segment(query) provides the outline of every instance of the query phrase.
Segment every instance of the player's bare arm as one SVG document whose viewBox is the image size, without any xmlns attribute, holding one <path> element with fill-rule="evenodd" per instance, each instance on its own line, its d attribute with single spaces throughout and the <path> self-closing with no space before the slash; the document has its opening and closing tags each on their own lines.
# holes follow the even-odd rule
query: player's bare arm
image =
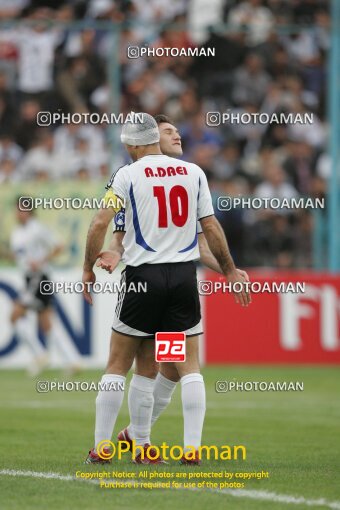
<svg viewBox="0 0 340 510">
<path fill-rule="evenodd" d="M 232 283 L 245 281 L 245 277 L 239 274 L 236 268 L 230 252 L 226 238 L 222 228 L 217 220 L 213 215 L 200 220 L 202 228 L 211 251 L 215 257 L 228 281 Z M 234 293 L 236 302 L 241 304 L 243 306 L 247 306 L 251 301 L 251 296 L 246 291 L 244 287 L 241 293 Z"/>
<path fill-rule="evenodd" d="M 218 273 L 223 274 L 223 272 L 217 260 L 210 250 L 209 246 L 204 233 L 198 233 L 198 239 L 200 255 L 200 259 L 201 263 L 210 269 Z M 249 277 L 246 271 L 236 268 L 236 270 L 239 274 L 239 275 L 244 277 L 246 281 L 249 281 Z"/>
<path fill-rule="evenodd" d="M 83 283 L 88 283 L 93 284 L 96 280 L 95 274 L 93 271 L 93 267 L 103 246 L 108 226 L 117 212 L 112 208 L 101 208 L 97 214 L 94 217 L 89 228 L 86 245 L 84 265 L 83 268 L 83 277 L 82 279 Z M 92 298 L 85 284 L 84 293 L 84 297 L 87 302 L 92 305 Z"/>
<path fill-rule="evenodd" d="M 114 232 L 108 249 L 99 253 L 97 262 L 96 266 L 101 268 L 107 271 L 111 274 L 115 270 L 119 263 L 122 257 L 124 250 L 122 243 L 124 235 L 124 232 Z"/>
<path fill-rule="evenodd" d="M 210 249 L 204 234 L 199 232 L 198 236 L 198 240 L 200 256 L 200 260 L 202 264 L 203 264 L 210 269 L 218 273 L 224 274 L 218 262 L 212 253 Z"/>
</svg>

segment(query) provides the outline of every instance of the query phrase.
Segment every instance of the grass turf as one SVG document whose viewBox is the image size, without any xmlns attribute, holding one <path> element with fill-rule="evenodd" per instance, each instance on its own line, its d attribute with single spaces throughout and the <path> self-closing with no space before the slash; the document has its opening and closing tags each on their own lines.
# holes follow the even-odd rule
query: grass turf
<svg viewBox="0 0 340 510">
<path fill-rule="evenodd" d="M 201 467 L 180 466 L 173 460 L 168 465 L 153 467 L 132 465 L 128 455 L 108 466 L 84 466 L 83 462 L 93 441 L 95 392 L 62 392 L 36 393 L 36 380 L 30 378 L 22 371 L 0 371 L 1 452 L 0 469 L 59 473 L 63 475 L 73 475 L 77 472 L 118 471 L 140 472 L 156 470 L 177 473 L 220 471 L 269 471 L 269 479 L 245 481 L 245 489 L 271 492 L 309 499 L 325 498 L 329 501 L 340 500 L 339 424 L 340 412 L 339 402 L 340 378 L 338 367 L 251 367 L 226 366 L 205 368 L 203 372 L 207 391 L 207 411 L 202 444 L 211 445 L 246 445 L 248 459 L 235 461 L 204 461 Z M 122 507 L 126 510 L 141 508 L 171 510 L 177 507 L 198 509 L 263 510 L 295 508 L 307 508 L 306 504 L 294 504 L 237 497 L 219 490 L 157 489 L 100 489 L 98 484 L 77 480 L 63 480 L 1 475 L 0 508 L 7 510 L 90 510 Z M 169 407 L 153 428 L 152 440 L 154 444 L 182 444 L 183 426 L 179 387 Z M 238 392 L 215 393 L 215 381 L 224 379 L 242 381 L 304 381 L 304 392 Z M 116 424 L 114 435 L 128 423 L 127 396 Z M 98 381 L 101 375 L 100 371 L 85 371 L 72 379 L 79 381 Z M 59 371 L 48 371 L 39 376 L 40 380 L 66 380 Z M 167 480 L 154 478 L 153 482 Z M 210 479 L 218 484 L 220 479 Z M 328 508 L 320 505 L 313 508 Z M 232 489 L 234 495 L 239 489 Z"/>
</svg>

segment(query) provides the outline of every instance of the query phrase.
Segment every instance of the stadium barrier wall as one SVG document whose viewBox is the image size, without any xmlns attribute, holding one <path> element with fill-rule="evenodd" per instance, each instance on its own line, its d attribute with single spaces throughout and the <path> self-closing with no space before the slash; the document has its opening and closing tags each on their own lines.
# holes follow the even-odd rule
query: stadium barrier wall
<svg viewBox="0 0 340 510">
<path fill-rule="evenodd" d="M 63 335 L 69 343 L 74 345 L 82 357 L 83 367 L 104 367 L 107 359 L 114 310 L 117 294 L 97 294 L 94 298 L 94 303 L 92 307 L 86 303 L 81 294 L 75 293 L 58 293 L 55 297 L 55 309 L 54 320 L 58 336 Z M 15 298 L 22 287 L 23 283 L 22 275 L 15 269 L 0 270 L 0 367 L 27 367 L 31 354 L 26 345 L 19 344 L 13 333 L 9 318 L 10 311 Z M 80 269 L 55 270 L 50 274 L 53 281 L 77 282 L 81 281 L 82 273 Z M 51 364 L 55 367 L 62 367 L 64 361 L 60 357 L 56 346 L 47 346 L 51 356 Z M 105 282 L 113 278 L 103 271 L 97 271 L 97 281 Z M 114 280 L 118 281 L 120 274 L 117 270 L 113 276 Z M 36 319 L 35 314 L 31 314 L 31 321 Z"/>
<path fill-rule="evenodd" d="M 326 273 L 300 272 L 255 272 L 249 272 L 251 282 L 305 282 L 305 293 L 257 293 L 252 295 L 253 303 L 246 309 L 235 303 L 232 295 L 219 292 L 204 297 L 205 323 L 205 359 L 208 364 L 230 363 L 255 364 L 278 364 L 282 363 L 303 364 L 340 364 L 340 275 L 331 275 Z M 219 282 L 219 277 L 214 273 L 207 273 L 205 279 Z"/>
<path fill-rule="evenodd" d="M 306 282 L 304 294 L 295 293 L 277 294 L 273 293 L 253 294 L 253 302 L 250 307 L 245 309 L 235 303 L 232 295 L 220 292 L 201 297 L 203 322 L 205 333 L 201 339 L 201 362 L 208 364 L 274 364 L 278 363 L 297 364 L 317 363 L 324 364 L 340 364 L 340 276 L 309 272 L 293 273 L 271 272 L 250 272 L 251 280 L 261 282 Z M 75 346 L 81 355 L 85 367 L 103 368 L 107 360 L 111 327 L 117 295 L 113 294 L 96 294 L 93 307 L 87 305 L 80 294 L 57 294 L 55 301 L 55 324 L 58 334 L 64 336 L 70 344 Z M 13 333 L 9 318 L 12 304 L 24 282 L 18 269 L 7 268 L 0 271 L 0 368 L 16 368 L 27 367 L 31 356 L 26 345 L 19 344 Z M 55 281 L 75 282 L 81 280 L 81 269 L 62 270 L 53 270 L 52 277 Z M 63 362 L 55 346 L 49 346 L 52 366 L 62 368 Z M 97 274 L 97 281 L 119 280 L 120 270 L 112 276 L 99 270 Z M 221 281 L 219 276 L 214 273 L 199 271 L 198 280 Z"/>
</svg>

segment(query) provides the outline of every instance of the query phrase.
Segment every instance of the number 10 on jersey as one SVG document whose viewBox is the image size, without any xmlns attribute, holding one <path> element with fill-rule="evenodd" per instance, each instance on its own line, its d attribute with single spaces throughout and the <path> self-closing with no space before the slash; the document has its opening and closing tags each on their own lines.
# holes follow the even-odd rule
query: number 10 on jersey
<svg viewBox="0 0 340 510">
<path fill-rule="evenodd" d="M 183 227 L 188 219 L 188 194 L 186 190 L 183 186 L 177 185 L 170 189 L 168 197 L 166 196 L 166 192 L 164 186 L 153 186 L 153 194 L 156 198 L 158 202 L 158 208 L 159 212 L 158 217 L 158 228 L 167 228 L 168 226 L 167 201 L 170 205 L 171 219 L 173 224 L 178 227 Z"/>
</svg>

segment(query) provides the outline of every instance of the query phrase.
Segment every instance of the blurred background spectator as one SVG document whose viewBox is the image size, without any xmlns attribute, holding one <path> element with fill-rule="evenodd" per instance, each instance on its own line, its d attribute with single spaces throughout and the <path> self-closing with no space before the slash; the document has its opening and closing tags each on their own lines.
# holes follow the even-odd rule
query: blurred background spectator
<svg viewBox="0 0 340 510">
<path fill-rule="evenodd" d="M 235 0 L 72 0 L 56 2 L 45 0 L 1 0 L 0 5 L 0 21 L 15 23 L 0 27 L 0 183 L 42 180 L 53 181 L 67 179 L 105 181 L 113 170 L 128 158 L 120 144 L 112 144 L 119 133 L 118 126 L 79 124 L 38 126 L 36 120 L 38 111 L 70 113 L 111 113 L 113 104 L 119 105 L 119 112 L 146 111 L 152 114 L 165 113 L 172 118 L 180 130 L 185 158 L 197 163 L 205 170 L 214 198 L 220 195 L 286 198 L 304 196 L 324 196 L 331 163 L 326 152 L 327 130 L 325 106 L 327 52 L 330 47 L 328 0 L 249 0 L 240 2 Z M 308 211 L 286 214 L 235 210 L 217 214 L 227 235 L 234 256 L 238 264 L 287 268 L 312 266 L 311 246 L 312 218 Z M 207 111 L 242 113 L 313 114 L 313 124 L 224 124 L 212 127 L 206 124 Z M 215 57 L 150 57 L 127 59 L 127 46 L 215 48 Z M 282 25 L 301 26 L 293 31 L 279 30 Z M 120 26 L 119 41 L 109 26 Z M 77 20 L 86 22 L 86 28 L 73 25 Z"/>
</svg>

